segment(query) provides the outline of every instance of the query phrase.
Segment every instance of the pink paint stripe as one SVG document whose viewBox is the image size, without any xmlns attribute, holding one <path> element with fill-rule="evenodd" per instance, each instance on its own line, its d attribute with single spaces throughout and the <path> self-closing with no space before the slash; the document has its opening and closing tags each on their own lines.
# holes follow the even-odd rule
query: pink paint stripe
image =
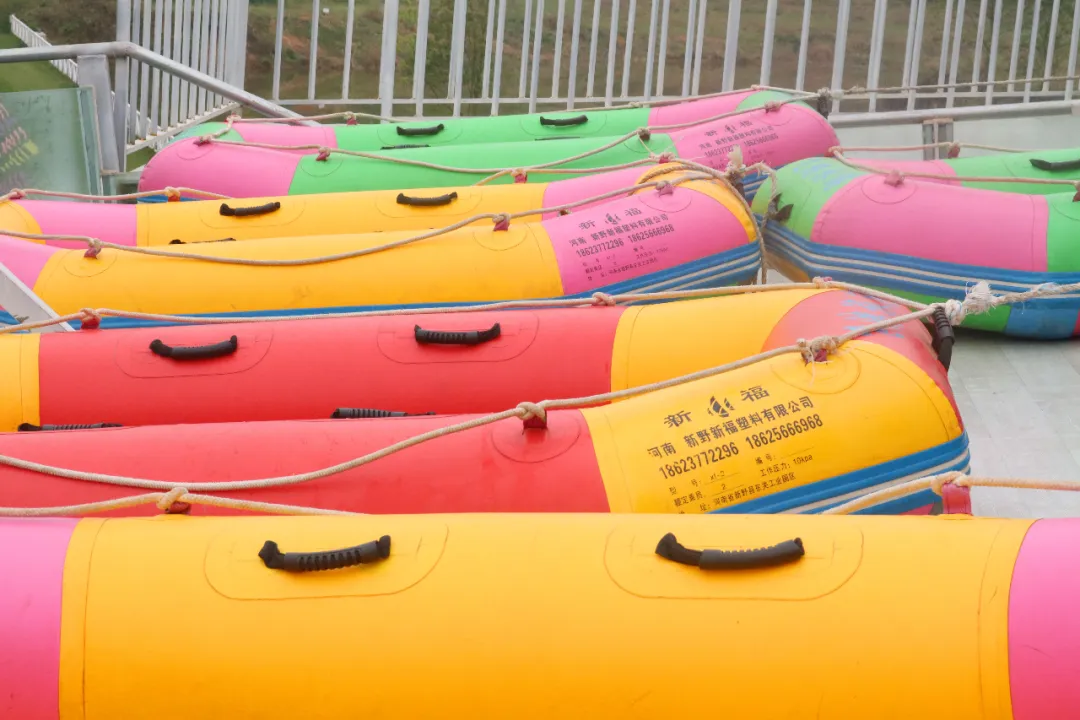
<svg viewBox="0 0 1080 720">
<path fill-rule="evenodd" d="M 0 234 L 0 261 L 20 280 L 32 291 L 45 265 L 53 254 L 60 251 L 60 249 Z"/>
<path fill-rule="evenodd" d="M 136 245 L 136 206 L 131 204 L 107 204 L 87 202 L 69 202 L 50 200 L 23 200 L 18 203 L 33 216 L 44 234 L 67 235 L 91 235 L 105 241 L 130 246 Z M 48 240 L 47 244 L 56 247 L 86 249 L 84 242 Z"/>
<path fill-rule="evenodd" d="M 1038 520 L 1028 531 L 1017 557 L 1010 588 L 1008 633 L 1010 679 L 1014 720 L 1072 720 L 1080 716 L 1080 593 L 1080 518 Z"/>
<path fill-rule="evenodd" d="M 4 550 L 0 555 L 0 593 L 0 717 L 24 720 L 56 720 L 59 715 L 59 667 L 61 610 L 63 574 L 68 545 L 78 519 L 43 518 L 39 519 L 0 519 L 0 545 Z"/>
<path fill-rule="evenodd" d="M 149 160 L 140 177 L 139 187 L 141 191 L 160 190 L 168 186 L 192 188 L 237 197 L 267 197 L 287 195 L 301 156 L 295 153 L 220 143 L 195 144 L 195 139 L 191 138 L 169 144 Z"/>
</svg>

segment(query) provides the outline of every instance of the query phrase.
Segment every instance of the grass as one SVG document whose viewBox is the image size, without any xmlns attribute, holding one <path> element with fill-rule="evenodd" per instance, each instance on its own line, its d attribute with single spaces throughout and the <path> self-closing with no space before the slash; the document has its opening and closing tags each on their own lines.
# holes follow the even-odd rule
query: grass
<svg viewBox="0 0 1080 720">
<path fill-rule="evenodd" d="M 64 88 L 75 86 L 70 80 L 46 61 L 38 62 L 0 65 L 0 93 L 15 92 L 31 90 Z M 7 32 L 0 32 L 0 49 L 5 49 L 23 47 L 22 43 L 13 35 Z"/>
</svg>

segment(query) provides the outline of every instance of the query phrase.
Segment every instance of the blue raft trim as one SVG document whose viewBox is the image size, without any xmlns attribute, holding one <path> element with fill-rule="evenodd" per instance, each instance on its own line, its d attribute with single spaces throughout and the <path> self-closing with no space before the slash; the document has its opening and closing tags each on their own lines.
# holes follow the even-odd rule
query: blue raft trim
<svg viewBox="0 0 1080 720">
<path fill-rule="evenodd" d="M 785 512 L 805 512 L 815 514 L 848 501 L 847 497 L 806 510 L 800 510 L 806 506 L 855 493 L 860 495 L 874 491 L 885 485 L 900 480 L 951 471 L 967 472 L 970 461 L 966 431 L 956 438 L 937 446 L 882 463 L 824 480 L 736 503 L 711 511 L 718 514 L 769 514 Z M 858 514 L 898 514 L 933 504 L 939 497 L 929 489 L 899 499 L 887 501 L 859 511 Z"/>
<path fill-rule="evenodd" d="M 752 279 L 759 270 L 761 258 L 759 242 L 747 242 L 737 248 L 625 281 L 599 287 L 592 290 L 562 297 L 571 298 L 589 298 L 596 292 L 615 294 L 702 289 L 729 286 Z M 294 318 L 318 314 L 443 307 L 480 306 L 499 301 L 466 301 L 466 302 L 324 307 L 293 309 L 280 309 L 187 315 L 180 313 L 175 314 L 193 318 L 225 318 L 270 317 Z M 150 320 L 107 317 L 101 323 L 101 329 L 113 329 L 137 327 L 156 327 L 190 324 Z M 14 323 L 12 315 L 0 310 L 0 323 Z M 81 327 L 80 321 L 71 321 L 70 325 L 75 328 Z M 560 298 L 537 298 L 541 300 Z"/>
<path fill-rule="evenodd" d="M 1059 273 L 1016 271 L 982 266 L 948 263 L 856 248 L 840 247 L 811 242 L 779 223 L 771 222 L 766 226 L 765 241 L 769 251 L 784 259 L 810 276 L 830 276 L 835 280 L 962 301 L 970 284 L 982 280 L 988 281 L 995 292 L 1022 292 L 1046 283 L 1067 284 L 1080 282 L 1080 273 Z M 1012 308 L 1005 330 L 1006 334 L 1022 337 L 1056 339 L 1072 337 L 1080 313 L 1080 294 L 1073 293 L 1054 297 L 1035 298 Z"/>
</svg>

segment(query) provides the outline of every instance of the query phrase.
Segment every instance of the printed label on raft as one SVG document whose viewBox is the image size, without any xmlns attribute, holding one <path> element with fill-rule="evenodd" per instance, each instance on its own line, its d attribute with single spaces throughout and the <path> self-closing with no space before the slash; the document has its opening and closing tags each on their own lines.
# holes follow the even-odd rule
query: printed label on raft
<svg viewBox="0 0 1080 720">
<path fill-rule="evenodd" d="M 738 396 L 712 396 L 703 407 L 688 408 L 668 414 L 659 421 L 668 440 L 644 450 L 667 485 L 668 498 L 675 512 L 707 512 L 784 489 L 802 476 L 814 459 L 813 436 L 825 423 L 809 396 L 777 397 L 768 388 L 758 385 L 741 390 Z"/>
<path fill-rule="evenodd" d="M 761 146 L 779 140 L 779 135 L 772 126 L 748 118 L 739 120 L 733 119 L 721 129 L 708 130 L 701 134 L 696 145 L 696 153 L 706 158 L 720 157 L 725 160 L 732 150 L 737 146 L 741 147 L 744 162 L 748 164 L 760 161 L 764 156 L 764 150 Z"/>
<path fill-rule="evenodd" d="M 670 235 L 675 229 L 667 213 L 646 214 L 641 208 L 629 207 L 617 212 L 606 212 L 602 220 L 586 220 L 578 223 L 576 228 L 577 234 L 569 240 L 569 244 L 578 261 L 585 279 L 591 285 L 600 286 L 620 281 L 629 273 L 634 275 L 649 271 L 648 266 L 659 263 L 665 253 L 669 252 L 669 245 L 664 236 Z"/>
</svg>

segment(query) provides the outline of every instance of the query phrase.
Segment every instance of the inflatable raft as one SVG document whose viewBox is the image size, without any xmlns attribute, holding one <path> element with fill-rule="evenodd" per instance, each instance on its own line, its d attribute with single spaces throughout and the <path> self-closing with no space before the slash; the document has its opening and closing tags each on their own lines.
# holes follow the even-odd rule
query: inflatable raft
<svg viewBox="0 0 1080 720">
<path fill-rule="evenodd" d="M 235 197 L 271 196 L 352 191 L 449 187 L 473 184 L 491 174 L 484 169 L 527 167 L 587 155 L 558 167 L 590 175 L 607 167 L 647 160 L 650 156 L 671 153 L 724 171 L 733 148 L 741 147 L 745 164 L 764 162 L 774 168 L 806 157 L 823 156 L 839 141 L 826 119 L 804 104 L 786 104 L 778 107 L 756 109 L 741 115 L 668 132 L 657 131 L 646 137 L 634 136 L 602 151 L 622 135 L 540 142 L 532 141 L 424 148 L 393 149 L 379 152 L 379 157 L 360 157 L 337 153 L 306 155 L 301 152 L 261 148 L 215 141 L 202 144 L 193 137 L 166 146 L 148 162 L 140 177 L 140 191 L 158 191 L 170 186 L 191 187 Z M 526 174 L 529 182 L 548 182 L 552 175 L 537 172 Z M 761 183 L 763 176 L 746 177 L 746 191 L 750 193 Z M 414 161 L 461 169 L 446 170 L 407 163 Z M 508 173 L 493 182 L 512 183 L 516 179 Z"/>
<path fill-rule="evenodd" d="M 180 251 L 193 257 L 164 257 L 105 247 L 94 258 L 79 250 L 61 249 L 0 236 L 0 261 L 60 315 L 91 306 L 156 313 L 241 315 L 320 312 L 329 309 L 413 306 L 587 295 L 596 290 L 618 292 L 707 287 L 750 281 L 759 268 L 760 252 L 753 220 L 729 187 L 710 180 L 652 189 L 571 214 L 534 222 L 516 220 L 504 226 L 469 227 L 388 250 L 317 264 L 259 266 L 202 261 L 201 256 L 251 261 L 301 260 L 382 247 L 393 241 L 416 236 L 416 231 L 312 236 L 302 240 L 283 238 L 185 245 Z"/>
<path fill-rule="evenodd" d="M 1080 148 L 1009 153 L 926 161 L 896 161 L 873 159 L 847 158 L 853 162 L 873 167 L 911 172 L 929 173 L 961 178 L 967 177 L 1026 178 L 1080 181 Z M 1069 189 L 1067 185 L 993 181 L 937 179 L 917 178 L 922 181 L 947 183 L 965 187 L 1025 194 L 1056 194 Z"/>
<path fill-rule="evenodd" d="M 379 191 L 205 201 L 123 204 L 21 199 L 0 202 L 0 231 L 58 235 L 92 235 L 103 241 L 131 246 L 148 247 L 213 241 L 427 229 L 447 226 L 481 213 L 514 213 L 557 206 L 633 186 L 641 182 L 674 179 L 693 171 L 671 164 L 671 172 L 658 175 L 658 167 L 633 168 L 544 183 L 472 186 L 418 191 Z M 85 243 L 50 239 L 47 244 L 58 247 L 85 248 Z M 557 213 L 546 213 L 536 219 L 551 219 Z M 571 212 L 580 212 L 590 206 L 584 204 Z"/>
<path fill-rule="evenodd" d="M 805 336 L 815 337 L 867 322 L 863 314 L 886 305 L 846 291 L 785 290 L 644 305 L 363 317 L 67 333 L 0 335 L 0 433 L 22 426 L 64 426 L 107 422 L 130 425 L 328 418 L 340 408 L 378 412 L 428 413 L 498 412 L 526 400 L 588 396 L 640 386 L 722 365 L 791 342 L 789 316 L 795 315 Z M 932 367 L 924 352 L 927 335 L 914 329 L 903 352 Z M 951 338 L 934 337 L 932 344 L 947 362 Z M 716 317 L 725 317 L 723 333 L 703 332 Z M 574 352 L 567 362 L 550 362 L 569 348 Z"/>
<path fill-rule="evenodd" d="M 794 352 L 718 375 L 595 407 L 548 411 L 546 428 L 527 427 L 514 418 L 431 440 L 343 473 L 303 483 L 228 493 L 232 497 L 373 513 L 416 512 L 815 512 L 870 491 L 915 477 L 968 467 L 967 439 L 943 368 L 922 323 L 912 322 L 850 342 L 826 361 L 808 364 Z M 187 484 L 278 477 L 331 466 L 476 416 L 440 415 L 379 418 L 168 425 L 0 434 L 0 454 L 85 471 Z M 665 344 L 638 364 L 613 368 L 612 386 L 633 386 L 705 365 L 704 349 L 736 341 L 742 324 L 776 322 L 759 347 L 765 350 L 791 345 L 810 331 L 833 335 L 903 313 L 902 308 L 842 292 L 816 292 L 778 317 L 779 306 L 723 324 L 704 322 L 699 314 L 679 316 L 672 309 L 648 307 L 636 315 L 634 342 L 653 344 L 667 331 L 708 334 L 695 351 L 692 342 Z M 116 422 L 107 411 L 138 421 L 149 414 L 157 393 L 122 403 L 103 397 L 108 393 L 129 397 L 136 384 L 106 385 L 119 376 L 114 370 L 87 384 L 85 372 L 42 386 L 42 412 L 48 401 L 60 417 Z M 410 405 L 419 412 L 471 405 L 468 393 L 498 393 L 505 410 L 523 400 L 544 399 L 525 366 L 509 391 L 483 389 L 483 382 L 423 365 L 404 377 L 430 388 L 427 401 L 405 399 L 415 392 L 397 382 L 392 410 Z M 0 465 L 0 506 L 48 507 L 128 496 L 131 488 L 59 478 Z M 240 374 L 231 388 L 219 379 L 218 407 L 187 411 L 185 397 L 168 398 L 189 417 L 233 418 L 250 410 L 249 382 Z M 156 357 L 136 362 L 122 333 L 98 332 L 134 374 L 168 373 Z M 937 498 L 930 491 L 871 507 L 875 513 L 927 512 Z M 599 369 L 576 352 L 558 364 L 570 372 L 595 375 Z M 605 375 L 589 386 L 562 384 L 558 389 L 602 391 L 609 381 Z M 354 375 L 366 373 L 361 358 L 339 350 L 341 362 L 353 361 Z M 324 389 L 323 418 L 331 414 L 335 403 Z M 305 393 L 305 385 L 284 381 L 290 395 Z M 124 513 L 156 512 L 152 506 L 138 506 Z M 737 354 L 749 355 L 759 348 L 742 346 Z M 371 381 L 393 384 L 385 374 Z M 486 372 L 499 383 L 499 368 Z M 539 393 L 525 398 L 518 387 Z M 22 375 L 34 382 L 26 364 Z"/>
<path fill-rule="evenodd" d="M 623 135 L 642 127 L 676 125 L 705 120 L 734 111 L 762 107 L 766 102 L 789 101 L 793 95 L 775 91 L 744 91 L 715 97 L 658 106 L 576 110 L 550 113 L 438 119 L 376 124 L 321 124 L 317 126 L 305 126 L 273 121 L 241 121 L 230 126 L 223 122 L 202 124 L 185 130 L 176 139 L 195 138 L 225 131 L 220 139 L 280 145 L 313 145 L 357 151 L 379 152 L 404 145 L 430 147 L 615 136 Z M 304 151 L 314 156 L 318 150 Z"/>
<path fill-rule="evenodd" d="M 721 703 L 727 717 L 856 720 L 879 717 L 955 720 L 1063 720 L 1080 716 L 1080 627 L 1074 610 L 1080 601 L 1080 520 L 762 516 L 703 517 L 514 515 L 438 515 L 425 517 L 66 519 L 0 520 L 0 542 L 18 550 L 0 555 L 0 667 L 0 693 L 12 718 L 135 720 L 151 712 L 160 720 L 200 717 L 311 718 L 549 718 L 554 710 L 571 717 L 663 719 L 709 716 Z M 692 688 L 705 669 L 723 690 Z"/>
<path fill-rule="evenodd" d="M 1080 280 L 1080 249 L 1074 241 L 1080 229 L 1080 206 L 1072 192 L 1043 196 L 1022 195 L 911 180 L 896 183 L 887 176 L 853 170 L 831 159 L 809 159 L 781 169 L 777 175 L 781 197 L 765 230 L 771 263 L 793 280 L 818 275 L 873 287 L 925 302 L 964 298 L 968 287 L 978 281 L 988 281 L 996 292 L 1023 291 L 1047 282 L 1070 283 Z M 1028 300 L 1022 304 L 1000 307 L 965 319 L 966 326 L 1024 337 L 1063 338 L 1080 334 L 1080 293 Z M 755 213 L 770 212 L 764 195 L 753 202 Z"/>
</svg>

